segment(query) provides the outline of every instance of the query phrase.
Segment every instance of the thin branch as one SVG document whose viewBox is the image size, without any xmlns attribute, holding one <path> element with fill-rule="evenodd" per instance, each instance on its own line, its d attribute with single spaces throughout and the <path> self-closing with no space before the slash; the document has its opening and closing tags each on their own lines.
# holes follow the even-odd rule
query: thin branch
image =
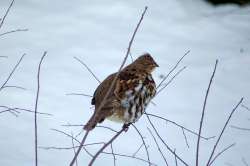
<svg viewBox="0 0 250 166">
<path fill-rule="evenodd" d="M 0 29 L 1 29 L 8 14 L 14 2 L 14 0 L 12 0 L 12 1 L 9 6 L 2 19 L 1 20 L 0 25 Z"/>
<path fill-rule="evenodd" d="M 243 102 L 243 98 L 241 98 L 237 105 L 234 107 L 229 116 L 221 132 L 220 133 L 220 134 L 212 150 L 211 154 L 207 163 L 207 166 L 209 166 L 209 165 L 211 162 L 211 160 L 213 156 L 217 146 L 226 128 L 232 116 L 237 109 L 239 105 Z"/>
<path fill-rule="evenodd" d="M 27 90 L 28 89 L 18 86 L 4 86 L 2 89 L 2 90 L 6 88 L 14 88 L 23 90 Z"/>
<path fill-rule="evenodd" d="M 162 151 L 159 146 L 158 141 L 157 143 L 156 139 L 151 130 L 147 127 L 148 130 L 151 135 L 152 136 L 155 143 L 157 147 L 157 148 L 161 155 L 164 160 L 164 161 L 166 165 L 167 166 L 168 166 L 168 163 Z"/>
<path fill-rule="evenodd" d="M 94 96 L 82 93 L 68 93 L 65 95 L 72 95 L 83 96 L 88 97 L 92 97 Z"/>
<path fill-rule="evenodd" d="M 176 156 L 177 155 L 174 156 L 175 160 L 175 165 L 178 166 L 178 162 Z M 174 155 L 176 153 L 176 149 L 174 149 Z"/>
<path fill-rule="evenodd" d="M 145 162 L 152 165 L 153 166 L 158 166 L 156 164 L 152 163 L 148 163 L 148 161 L 144 159 L 137 157 L 124 154 L 122 154 L 114 153 L 115 156 L 124 157 L 131 158 L 142 161 L 143 162 Z M 103 151 L 102 154 L 111 154 L 111 153 Z"/>
<path fill-rule="evenodd" d="M 183 59 L 186 55 L 190 53 L 190 50 L 188 50 L 177 62 L 175 65 L 169 72 L 162 80 L 159 84 L 156 89 L 158 89 L 165 81 L 173 71 L 177 68 L 179 64 Z"/>
<path fill-rule="evenodd" d="M 1 37 L 8 34 L 18 32 L 24 32 L 29 30 L 27 29 L 15 29 L 17 30 L 13 30 L 5 32 L 0 34 L 0 38 Z"/>
<path fill-rule="evenodd" d="M 74 138 L 74 136 L 72 132 L 71 133 L 72 138 L 71 141 L 73 149 L 74 155 L 76 154 L 76 149 L 75 148 L 73 136 Z M 78 162 L 76 158 L 76 163 L 75 161 L 76 166 L 78 166 Z"/>
<path fill-rule="evenodd" d="M 81 63 L 92 75 L 95 79 L 96 80 L 100 83 L 101 83 L 101 82 L 97 77 L 92 71 L 83 61 L 76 57 L 73 58 L 75 59 Z"/>
<path fill-rule="evenodd" d="M 35 104 L 35 112 L 34 117 L 35 133 L 35 166 L 39 165 L 38 164 L 38 151 L 37 146 L 38 148 L 37 142 L 38 144 L 38 139 L 37 132 L 38 134 L 37 125 L 37 115 L 38 103 L 39 99 L 40 85 L 40 75 L 41 65 L 45 56 L 46 56 L 47 53 L 46 50 L 40 60 L 38 68 L 37 77 L 37 90 Z"/>
<path fill-rule="evenodd" d="M 0 111 L 0 113 L 8 111 L 14 111 L 18 113 L 20 113 L 20 111 L 28 112 L 34 113 L 36 112 L 28 109 L 18 108 L 17 107 L 11 108 L 12 107 L 2 106 L 0 104 L 0 108 L 4 108 L 8 109 L 4 111 Z M 54 115 L 47 113 L 37 112 L 37 114 L 45 115 L 52 116 Z M 19 111 L 17 111 L 18 109 Z"/>
<path fill-rule="evenodd" d="M 131 55 L 131 51 L 129 54 L 132 62 L 134 61 L 133 58 L 132 53 Z"/>
<path fill-rule="evenodd" d="M 73 166 L 75 162 L 77 159 L 77 157 L 79 154 L 87 138 L 89 131 L 86 131 L 84 136 L 81 142 L 80 141 L 80 145 L 76 152 L 76 153 L 73 158 L 70 164 L 70 166 Z"/>
<path fill-rule="evenodd" d="M 102 151 L 103 153 L 103 150 L 115 140 L 124 130 L 125 132 L 125 128 L 122 128 L 119 132 L 114 135 L 109 141 L 102 146 L 102 148 L 100 148 L 96 154 L 95 154 L 91 160 L 88 165 L 91 166 L 92 166 L 97 157 L 99 156 Z M 86 132 L 88 132 L 87 130 Z"/>
<path fill-rule="evenodd" d="M 136 155 L 140 150 L 143 146 L 145 144 L 142 143 L 139 147 L 133 154 L 132 156 L 136 156 Z"/>
<path fill-rule="evenodd" d="M 241 106 L 247 110 L 250 111 L 250 108 L 242 104 Z"/>
<path fill-rule="evenodd" d="M 150 162 L 151 164 L 149 154 L 146 144 L 144 140 L 144 138 L 140 132 L 134 124 L 132 124 L 132 125 L 139 135 L 142 141 L 145 148 L 146 153 L 149 164 Z M 148 165 L 150 166 L 150 164 Z"/>
<path fill-rule="evenodd" d="M 168 150 L 170 152 L 175 156 L 176 156 L 176 158 L 182 162 L 185 166 L 188 166 L 188 164 L 180 157 L 173 151 L 175 150 L 172 150 L 162 138 L 159 134 L 154 125 L 150 119 L 148 114 L 146 113 L 147 118 L 150 124 L 154 130 L 157 136 L 165 146 Z"/>
<path fill-rule="evenodd" d="M 242 157 L 242 161 L 245 166 L 249 166 L 246 160 L 244 160 L 246 159 Z"/>
<path fill-rule="evenodd" d="M 169 122 L 184 130 L 186 130 L 188 132 L 197 136 L 198 136 L 200 135 L 194 131 L 187 128 L 175 122 L 170 120 L 157 115 L 152 114 L 148 113 L 144 113 L 146 114 L 153 117 L 161 119 L 167 122 Z M 200 136 L 202 139 L 208 140 L 214 138 L 215 136 L 210 137 L 206 137 Z"/>
<path fill-rule="evenodd" d="M 139 21 L 135 29 L 131 39 L 129 43 L 129 44 L 126 54 L 120 67 L 117 73 L 108 90 L 103 99 L 103 100 L 100 105 L 97 109 L 96 111 L 98 112 L 105 104 L 107 99 L 111 92 L 118 78 L 118 76 L 120 73 L 122 69 L 125 64 L 127 59 L 130 52 L 131 47 L 133 42 L 138 29 L 140 25 L 147 10 L 147 8 L 146 6 Z M 81 146 L 80 146 L 77 151 L 76 155 L 74 156 L 72 161 L 71 162 L 70 166 L 73 166 L 74 162 L 78 155 L 81 150 Z M 88 130 L 85 134 L 85 135 L 81 143 L 81 145 L 83 145 L 89 132 Z"/>
<path fill-rule="evenodd" d="M 52 130 L 63 134 L 71 138 L 72 139 L 73 139 L 80 144 L 82 143 L 74 137 L 71 136 L 71 135 L 59 130 L 55 129 L 50 129 Z M 82 144 L 83 145 L 78 146 L 79 149 L 79 147 L 83 147 L 85 148 L 83 148 L 88 155 L 92 157 L 94 156 L 83 146 L 86 146 Z M 76 151 L 76 153 L 77 153 L 77 152 Z"/>
<path fill-rule="evenodd" d="M 223 153 L 229 149 L 236 145 L 236 143 L 234 143 L 225 148 L 220 152 L 216 155 L 215 156 L 211 162 L 210 162 L 209 166 L 212 165 L 213 162 Z"/>
<path fill-rule="evenodd" d="M 2 111 L 0 111 L 0 115 L 2 113 L 8 112 L 15 116 L 16 117 L 18 117 L 18 115 L 20 112 L 14 109 L 9 109 L 7 106 L 7 109 Z M 0 107 L 1 107 L 1 106 L 0 105 Z"/>
<path fill-rule="evenodd" d="M 250 128 L 245 128 L 232 125 L 231 124 L 231 128 L 232 128 L 245 131 L 250 131 Z"/>
<path fill-rule="evenodd" d="M 9 75 L 5 81 L 0 88 L 0 91 L 3 89 L 13 74 L 21 62 L 23 58 L 25 55 L 26 54 L 23 54 L 17 63 L 14 67 Z M 13 0 L 12 2 L 14 2 Z"/>
<path fill-rule="evenodd" d="M 0 58 L 8 58 L 8 56 L 0 56 Z"/>
<path fill-rule="evenodd" d="M 38 146 L 38 148 L 45 150 L 71 150 L 75 148 L 78 148 L 79 146 L 66 147 L 62 147 L 50 146 Z M 91 143 L 85 144 L 83 145 L 84 147 L 96 145 L 106 144 L 103 142 L 98 142 L 96 143 Z M 71 134 L 71 139 L 74 140 L 75 140 L 75 136 L 74 138 Z M 93 158 L 93 155 L 89 155 L 92 156 Z"/>
<path fill-rule="evenodd" d="M 203 123 L 204 117 L 206 106 L 208 96 L 211 85 L 215 74 L 218 62 L 218 60 L 216 60 L 216 61 L 212 75 L 210 79 L 208 87 L 206 93 L 203 105 L 201 118 L 199 128 L 199 136 L 197 141 L 196 154 L 196 166 L 200 165 L 199 164 L 199 154 L 200 138 L 201 132 Z"/>
<path fill-rule="evenodd" d="M 114 152 L 112 143 L 110 144 L 111 150 L 111 151 L 113 158 L 113 162 L 114 166 L 116 166 L 116 158 Z"/>
<path fill-rule="evenodd" d="M 185 141 L 185 142 L 188 148 L 189 148 L 188 140 L 187 139 L 184 129 L 182 127 L 182 131 Z"/>
<path fill-rule="evenodd" d="M 117 133 L 119 132 L 115 130 L 110 127 L 99 125 L 95 127 L 100 128 L 104 128 L 116 133 Z M 77 125 L 65 124 L 67 125 L 62 125 L 60 126 L 69 127 L 79 127 L 79 126 L 83 127 L 85 125 Z"/>
<path fill-rule="evenodd" d="M 168 86 L 180 73 L 186 69 L 186 66 L 185 66 L 179 70 L 166 84 L 162 85 L 163 87 L 158 90 L 155 96 L 156 96 Z"/>
<path fill-rule="evenodd" d="M 121 157 L 123 157 L 135 159 L 143 162 L 148 163 L 148 161 L 139 157 L 132 156 L 124 154 L 115 153 L 111 154 L 113 153 L 103 151 L 102 154 L 113 155 Z M 78 148 L 80 146 L 70 147 L 47 147 L 39 146 L 39 148 L 46 150 L 70 150 L 74 148 Z M 92 144 L 86 144 L 83 146 L 90 146 L 94 144 L 102 144 L 100 143 L 94 143 Z M 150 165 L 157 166 L 157 165 L 153 163 L 149 163 L 152 164 Z"/>
</svg>

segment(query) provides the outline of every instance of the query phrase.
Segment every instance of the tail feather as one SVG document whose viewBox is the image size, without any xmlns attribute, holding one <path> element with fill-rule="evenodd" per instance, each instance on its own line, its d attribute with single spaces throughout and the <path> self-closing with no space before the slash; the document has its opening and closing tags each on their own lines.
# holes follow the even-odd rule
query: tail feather
<svg viewBox="0 0 250 166">
<path fill-rule="evenodd" d="M 100 116 L 96 116 L 96 114 L 92 115 L 92 116 L 86 124 L 85 126 L 84 124 L 84 130 L 90 131 L 91 130 L 95 128 L 98 122 L 99 123 L 100 123 L 104 121 L 104 118 L 103 117 L 99 115 Z"/>
</svg>

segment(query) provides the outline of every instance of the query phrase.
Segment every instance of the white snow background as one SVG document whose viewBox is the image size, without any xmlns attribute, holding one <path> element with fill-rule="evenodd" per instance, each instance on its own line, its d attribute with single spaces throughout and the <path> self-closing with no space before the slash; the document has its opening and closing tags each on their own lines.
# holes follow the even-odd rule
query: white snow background
<svg viewBox="0 0 250 166">
<path fill-rule="evenodd" d="M 51 130 L 53 128 L 76 134 L 81 131 L 81 127 L 63 127 L 62 124 L 85 124 L 93 112 L 90 103 L 91 98 L 80 96 L 67 96 L 66 93 L 83 93 L 92 95 L 98 83 L 82 65 L 72 57 L 77 57 L 84 61 L 101 80 L 113 72 L 117 71 L 125 55 L 129 40 L 145 6 L 149 7 L 141 26 L 135 38 L 131 52 L 134 58 L 147 51 L 153 56 L 160 66 L 153 75 L 158 84 L 161 80 L 159 76 L 168 73 L 171 68 L 186 51 L 191 50 L 181 63 L 179 69 L 184 66 L 188 67 L 161 94 L 154 99 L 156 106 L 150 105 L 146 111 L 165 117 L 196 131 L 198 131 L 202 107 L 207 87 L 216 59 L 220 60 L 218 66 L 208 99 L 202 135 L 207 136 L 218 135 L 231 110 L 237 103 L 241 97 L 245 97 L 244 104 L 250 107 L 250 6 L 242 8 L 235 5 L 230 5 L 215 7 L 198 0 L 168 0 L 151 1 L 135 0 L 125 1 L 117 0 L 94 1 L 30 0 L 16 0 L 5 22 L 1 32 L 19 28 L 29 28 L 28 32 L 19 32 L 0 37 L 0 55 L 9 57 L 0 59 L 0 85 L 4 82 L 14 66 L 23 53 L 27 54 L 8 83 L 26 88 L 27 90 L 7 88 L 0 92 L 0 105 L 30 109 L 34 110 L 36 90 L 36 78 L 38 63 L 44 51 L 49 51 L 43 62 L 41 72 L 41 85 L 38 111 L 54 114 L 52 116 L 38 115 L 38 146 L 47 146 L 68 147 L 72 146 L 70 138 L 64 135 Z M 34 165 L 34 114 L 21 112 L 17 118 L 9 113 L 0 114 L 0 166 L 25 166 Z M 250 164 L 250 132 L 233 129 L 230 125 L 249 127 L 250 112 L 239 106 L 224 134 L 216 152 L 218 152 L 230 144 L 236 142 L 234 147 L 220 156 L 214 165 L 221 166 L 229 163 L 235 166 L 243 165 L 242 157 Z M 190 165 L 194 165 L 197 137 L 186 132 L 190 147 L 187 148 L 181 129 L 156 119 L 151 118 L 165 141 Z M 43 166 L 68 165 L 73 156 L 73 150 L 47 150 L 39 149 L 39 165 Z M 141 139 L 132 126 L 127 133 L 123 133 L 113 144 L 115 152 L 132 155 L 141 144 Z M 159 153 L 152 138 L 146 128 L 150 126 L 144 116 L 135 124 L 146 138 L 145 141 L 149 146 L 150 160 L 158 165 L 165 165 Z M 108 140 L 115 134 L 108 130 L 97 128 L 88 136 L 87 143 L 100 142 Z M 203 166 L 208 158 L 216 139 L 207 141 L 201 140 L 200 155 L 200 161 Z M 139 166 L 148 164 L 137 160 L 117 156 L 117 166 L 135 165 Z M 113 165 L 112 155 L 101 154 L 94 166 Z M 170 166 L 174 165 L 174 158 L 159 141 L 160 146 L 166 157 Z M 78 158 L 79 165 L 87 165 L 90 158 L 83 150 Z M 0 15 L 3 16 L 11 0 L 0 0 Z M 106 120 L 103 124 L 119 130 L 122 125 Z M 145 151 L 143 147 L 137 155 L 146 159 Z M 87 147 L 93 154 L 99 146 Z"/>
</svg>

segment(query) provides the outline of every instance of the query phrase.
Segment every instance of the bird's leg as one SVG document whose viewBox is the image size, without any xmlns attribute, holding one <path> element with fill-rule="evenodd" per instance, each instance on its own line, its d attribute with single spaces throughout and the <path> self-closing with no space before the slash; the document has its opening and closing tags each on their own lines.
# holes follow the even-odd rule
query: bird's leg
<svg viewBox="0 0 250 166">
<path fill-rule="evenodd" d="M 123 127 L 122 127 L 125 132 L 127 132 L 131 123 L 124 123 Z"/>
</svg>

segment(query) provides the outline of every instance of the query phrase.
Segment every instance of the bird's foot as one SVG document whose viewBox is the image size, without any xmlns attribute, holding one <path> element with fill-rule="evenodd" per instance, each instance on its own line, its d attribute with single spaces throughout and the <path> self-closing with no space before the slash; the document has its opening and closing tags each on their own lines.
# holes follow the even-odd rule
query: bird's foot
<svg viewBox="0 0 250 166">
<path fill-rule="evenodd" d="M 123 125 L 123 129 L 126 133 L 127 132 L 131 123 L 127 123 L 129 124 L 125 124 Z"/>
</svg>

